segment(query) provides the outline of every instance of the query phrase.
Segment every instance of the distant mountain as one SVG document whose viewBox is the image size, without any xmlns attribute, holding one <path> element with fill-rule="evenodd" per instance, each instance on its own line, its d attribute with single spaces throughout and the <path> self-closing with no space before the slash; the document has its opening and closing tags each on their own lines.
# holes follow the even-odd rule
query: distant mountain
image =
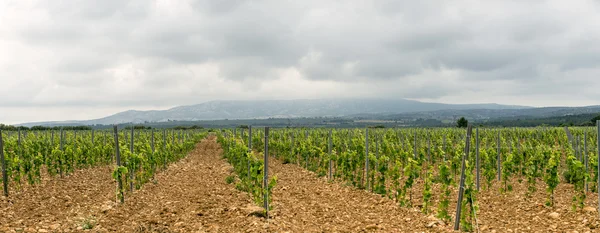
<svg viewBox="0 0 600 233">
<path fill-rule="evenodd" d="M 423 112 L 446 110 L 454 110 L 452 111 L 479 109 L 498 110 L 509 110 L 530 109 L 530 107 L 493 104 L 451 104 L 431 103 L 402 99 L 395 100 L 383 99 L 319 99 L 315 100 L 264 100 L 242 101 L 212 101 L 201 104 L 175 107 L 167 110 L 161 110 L 141 111 L 131 110 L 119 113 L 99 119 L 82 121 L 46 122 L 39 122 L 20 124 L 26 126 L 43 125 L 47 126 L 64 125 L 85 125 L 125 123 L 163 122 L 176 120 L 181 121 L 191 121 L 225 119 L 251 119 L 274 118 L 319 117 L 340 117 L 364 113 L 369 114 L 387 115 L 400 113 Z"/>
<path fill-rule="evenodd" d="M 409 113 L 387 114 L 356 115 L 355 117 L 388 120 L 416 119 L 431 119 L 444 120 L 455 119 L 459 117 L 464 117 L 470 120 L 481 122 L 492 120 L 515 120 L 536 119 L 554 117 L 559 117 L 575 115 L 590 114 L 595 114 L 600 113 L 600 105 L 596 106 L 574 107 L 550 107 L 532 108 L 510 109 L 449 109 L 433 111 L 415 112 Z"/>
</svg>

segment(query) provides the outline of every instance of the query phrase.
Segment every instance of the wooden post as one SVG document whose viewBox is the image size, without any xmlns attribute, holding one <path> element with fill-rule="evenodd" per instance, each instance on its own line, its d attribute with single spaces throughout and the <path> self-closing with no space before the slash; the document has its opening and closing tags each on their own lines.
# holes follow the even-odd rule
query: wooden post
<svg viewBox="0 0 600 233">
<path fill-rule="evenodd" d="M 413 153 L 414 151 L 414 156 L 413 156 L 416 161 L 417 155 L 417 132 L 415 129 L 414 134 L 414 146 Z"/>
<path fill-rule="evenodd" d="M 156 153 L 155 152 L 155 148 L 154 135 L 154 129 L 151 129 L 151 146 L 152 154 Z"/>
<path fill-rule="evenodd" d="M 166 169 L 167 161 L 166 153 L 167 155 L 166 150 L 167 149 L 166 146 L 167 142 L 166 129 L 163 129 L 163 153 L 162 153 L 164 158 L 163 159 L 163 169 L 167 170 Z"/>
<path fill-rule="evenodd" d="M 116 160 L 117 165 L 117 169 L 121 166 L 120 155 L 119 145 L 118 138 L 118 130 L 117 125 L 114 125 L 113 128 L 114 132 Z M 120 174 L 117 178 L 118 182 L 118 187 L 120 195 L 120 202 L 123 203 L 124 203 L 124 196 L 122 180 L 120 176 Z"/>
<path fill-rule="evenodd" d="M 296 153 L 295 155 L 295 135 L 292 131 L 291 138 L 291 153 L 294 158 L 296 158 L 297 162 L 298 167 L 300 164 L 300 160 L 297 155 Z"/>
<path fill-rule="evenodd" d="M 60 136 L 60 150 L 64 152 L 64 132 L 62 128 L 61 127 Z M 63 162 L 59 157 L 59 166 L 60 176 L 63 177 L 63 171 L 62 166 Z"/>
<path fill-rule="evenodd" d="M 429 131 L 428 133 L 428 147 L 427 151 L 428 161 L 429 163 L 433 164 L 432 160 L 431 159 L 431 136 Z"/>
<path fill-rule="evenodd" d="M 248 135 L 248 156 L 251 156 L 252 152 L 252 146 L 251 139 L 252 131 L 252 126 L 248 126 L 249 131 Z M 250 177 L 250 171 L 251 169 L 250 160 L 248 157 L 247 162 L 247 169 L 248 177 Z M 243 133 L 244 132 L 242 128 L 242 135 Z"/>
<path fill-rule="evenodd" d="M 589 174 L 588 162 L 587 145 L 587 132 L 585 132 L 584 137 L 584 146 L 583 157 L 585 165 L 585 173 L 588 174 Z M 585 189 L 587 193 L 589 190 L 587 179 L 587 176 L 585 179 Z"/>
<path fill-rule="evenodd" d="M 580 135 L 577 135 L 576 138 L 574 150 L 575 150 L 575 155 L 577 159 L 581 162 L 582 161 L 580 155 L 579 151 L 580 139 Z"/>
<path fill-rule="evenodd" d="M 472 129 L 470 124 L 467 129 L 466 143 L 465 152 L 462 158 L 461 174 L 460 181 L 458 197 L 458 199 L 456 207 L 456 213 L 454 226 L 454 230 L 459 230 L 461 211 L 462 201 L 464 192 L 465 178 L 466 161 L 465 162 L 467 156 L 469 156 L 469 152 L 471 133 Z"/>
<path fill-rule="evenodd" d="M 446 156 L 447 158 L 446 154 L 447 156 L 446 149 L 446 136 L 444 133 L 443 138 L 443 151 L 444 161 L 446 161 Z"/>
<path fill-rule="evenodd" d="M 332 180 L 332 129 L 329 129 L 328 141 L 328 145 L 329 163 L 329 180 Z"/>
<path fill-rule="evenodd" d="M 264 138 L 264 167 L 263 186 L 265 191 L 264 194 L 264 207 L 266 212 L 266 216 L 268 220 L 269 207 L 268 192 L 269 194 L 268 173 L 268 154 L 269 156 L 268 147 L 269 131 L 269 127 L 265 127 Z"/>
<path fill-rule="evenodd" d="M 376 158 L 376 163 L 374 168 L 376 172 L 379 167 L 379 143 L 380 139 L 379 134 L 375 134 L 375 140 L 376 146 L 375 150 Z"/>
<path fill-rule="evenodd" d="M 599 163 L 598 161 L 597 174 L 599 178 L 600 176 L 600 120 L 598 120 L 596 121 L 597 127 L 597 156 Z M 599 211 L 597 212 L 600 213 L 600 179 L 598 179 L 598 183 L 597 188 Z"/>
<path fill-rule="evenodd" d="M 0 128 L 0 158 L 2 165 L 2 170 L 3 186 L 4 196 L 7 197 L 8 195 L 8 180 L 6 166 L 6 162 L 4 153 L 3 140 L 2 135 L 2 131 Z"/>
<path fill-rule="evenodd" d="M 18 152 L 17 154 L 19 158 L 21 157 L 22 149 L 22 141 L 21 132 L 19 128 L 18 133 Z"/>
<path fill-rule="evenodd" d="M 479 149 L 480 144 L 479 139 L 479 132 L 477 127 L 476 130 L 476 134 L 475 138 L 476 146 L 476 185 L 478 192 L 480 189 L 480 168 Z"/>
<path fill-rule="evenodd" d="M 131 128 L 131 136 L 130 147 L 130 151 L 133 157 L 134 151 L 134 125 L 132 125 Z M 135 171 L 135 167 L 132 166 L 132 170 L 130 173 L 130 191 L 132 191 L 133 193 L 134 187 L 134 180 L 135 176 L 134 175 Z"/>
<path fill-rule="evenodd" d="M 249 150 L 252 150 L 252 142 L 251 138 L 252 136 L 252 127 L 250 124 L 248 127 L 248 146 Z"/>
<path fill-rule="evenodd" d="M 498 131 L 497 142 L 497 178 L 499 182 L 501 179 L 501 158 L 500 154 L 501 150 L 500 151 L 501 146 L 500 133 L 500 131 Z"/>
<path fill-rule="evenodd" d="M 368 145 L 369 139 L 368 132 L 368 128 L 366 128 L 365 141 L 365 158 L 366 156 L 365 167 L 366 171 L 365 176 L 365 189 L 368 190 L 369 184 L 369 143 Z"/>
</svg>

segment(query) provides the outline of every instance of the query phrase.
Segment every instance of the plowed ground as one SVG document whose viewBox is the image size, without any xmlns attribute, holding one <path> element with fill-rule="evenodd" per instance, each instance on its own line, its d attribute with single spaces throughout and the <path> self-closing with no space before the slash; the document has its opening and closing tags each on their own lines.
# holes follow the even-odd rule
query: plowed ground
<svg viewBox="0 0 600 233">
<path fill-rule="evenodd" d="M 82 231 L 99 232 L 450 232 L 452 227 L 448 225 L 427 226 L 436 220 L 422 214 L 418 208 L 400 208 L 393 200 L 347 186 L 339 182 L 330 182 L 294 164 L 283 164 L 275 159 L 270 162 L 270 174 L 278 177 L 278 183 L 273 192 L 273 209 L 269 220 L 252 214 L 257 208 L 247 193 L 237 190 L 234 184 L 226 184 L 226 178 L 232 174 L 232 167 L 221 157 L 222 151 L 213 136 L 201 141 L 189 156 L 156 175 L 155 180 L 144 185 L 142 189 L 126 194 L 125 204 L 116 204 L 115 183 L 111 176 L 112 166 L 100 167 L 82 170 L 64 178 L 48 179 L 39 185 L 26 188 L 0 201 L 0 232 L 78 232 Z M 543 183 L 538 184 L 538 190 L 531 199 L 523 197 L 527 186 L 515 183 L 515 191 L 501 196 L 495 188 L 482 192 L 479 198 L 480 212 L 479 216 L 480 231 L 485 232 L 566 232 L 574 230 L 580 232 L 595 231 L 598 224 L 596 212 L 571 212 L 569 208 L 572 187 L 561 184 L 556 194 L 557 207 L 549 209 L 542 205 L 545 198 Z M 414 190 L 414 204 L 420 201 L 421 184 L 417 184 Z M 559 219 L 554 219 L 547 215 L 551 212 L 559 212 Z M 437 187 L 434 187 L 433 210 L 437 201 Z M 597 203 L 591 194 L 587 204 L 591 206 Z"/>
</svg>

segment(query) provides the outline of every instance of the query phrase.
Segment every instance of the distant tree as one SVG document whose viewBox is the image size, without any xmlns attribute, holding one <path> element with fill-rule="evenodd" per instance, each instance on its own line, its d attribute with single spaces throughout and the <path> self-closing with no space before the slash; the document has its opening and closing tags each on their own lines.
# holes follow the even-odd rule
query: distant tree
<svg viewBox="0 0 600 233">
<path fill-rule="evenodd" d="M 597 116 L 591 119 L 592 124 L 595 125 L 597 120 L 600 120 L 600 115 Z"/>
<path fill-rule="evenodd" d="M 467 120 L 463 117 L 462 117 L 458 120 L 457 121 L 457 127 L 462 128 L 466 128 L 468 125 L 468 120 Z"/>
</svg>

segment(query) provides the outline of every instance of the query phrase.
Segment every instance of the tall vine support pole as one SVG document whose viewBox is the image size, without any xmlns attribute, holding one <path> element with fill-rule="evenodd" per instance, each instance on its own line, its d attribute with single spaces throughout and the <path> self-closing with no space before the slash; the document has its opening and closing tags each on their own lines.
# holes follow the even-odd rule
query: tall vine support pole
<svg viewBox="0 0 600 233">
<path fill-rule="evenodd" d="M 166 170 L 167 158 L 166 152 L 167 146 L 167 142 L 166 129 L 163 129 L 163 135 L 162 133 L 163 138 L 163 142 L 162 146 L 163 150 L 163 170 Z"/>
<path fill-rule="evenodd" d="M 155 152 L 155 148 L 154 135 L 154 129 L 151 129 L 151 146 L 152 154 L 156 153 Z"/>
<path fill-rule="evenodd" d="M 368 128 L 366 128 L 365 135 L 365 158 L 366 156 L 365 165 L 365 189 L 368 190 L 369 184 L 369 146 L 368 142 L 369 142 Z"/>
<path fill-rule="evenodd" d="M 134 151 L 134 125 L 132 125 L 131 128 L 131 136 L 130 147 L 130 151 L 133 157 Z M 134 187 L 134 177 L 135 169 L 136 168 L 132 167 L 132 171 L 130 173 L 130 191 L 132 191 L 133 193 Z"/>
<path fill-rule="evenodd" d="M 64 154 L 64 133 L 63 128 L 61 128 L 60 133 L 60 149 Z M 61 158 L 59 158 L 59 166 L 60 176 L 62 179 L 63 175 L 63 167 L 62 169 L 63 162 Z"/>
<path fill-rule="evenodd" d="M 475 140 L 476 144 L 476 187 L 478 192 L 480 189 L 480 163 L 479 152 L 480 154 L 479 148 L 480 144 L 479 139 L 479 131 L 477 127 L 476 130 Z"/>
<path fill-rule="evenodd" d="M 413 152 L 414 152 L 413 156 L 415 156 L 412 158 L 416 160 L 417 156 L 417 132 L 415 129 L 414 134 L 414 147 Z"/>
<path fill-rule="evenodd" d="M 249 126 L 248 129 L 249 130 L 248 135 L 248 154 L 250 155 L 252 152 L 252 143 L 251 139 L 252 135 L 252 126 Z M 248 177 L 250 177 L 250 159 L 247 159 L 247 169 Z M 244 132 L 242 128 L 242 135 L 243 133 Z M 243 138 L 242 139 L 243 141 Z"/>
<path fill-rule="evenodd" d="M 585 170 L 586 174 L 589 174 L 588 159 L 588 155 L 587 142 L 588 136 L 586 131 L 584 134 L 584 146 L 583 157 L 585 165 Z M 585 189 L 587 193 L 589 190 L 587 176 L 585 179 Z"/>
<path fill-rule="evenodd" d="M 498 131 L 497 142 L 497 178 L 499 182 L 501 179 L 501 144 L 500 135 L 500 131 Z"/>
<path fill-rule="evenodd" d="M 467 129 L 465 152 L 462 158 L 461 174 L 460 179 L 460 183 L 457 203 L 456 208 L 456 213 L 454 226 L 454 230 L 459 230 L 461 212 L 462 202 L 463 197 L 465 188 L 464 189 L 465 181 L 466 159 L 469 155 L 469 151 L 472 128 L 470 124 Z"/>
<path fill-rule="evenodd" d="M 431 133 L 429 132 L 427 133 L 428 137 L 427 139 L 428 141 L 428 146 L 427 150 L 428 162 L 432 164 L 433 164 L 433 161 L 431 159 Z"/>
<path fill-rule="evenodd" d="M 444 154 L 443 156 L 443 160 L 445 163 L 446 159 L 446 136 L 447 135 L 443 134 L 443 148 L 442 146 L 443 154 Z"/>
<path fill-rule="evenodd" d="M 598 165 L 597 170 L 598 174 L 597 175 L 600 175 L 600 120 L 597 120 L 597 149 Z M 597 192 L 598 196 L 599 210 L 598 212 L 600 213 L 600 179 L 598 179 Z"/>
<path fill-rule="evenodd" d="M 2 169 L 3 189 L 3 193 L 6 198 L 8 195 L 8 182 L 6 166 L 6 162 L 5 158 L 3 144 L 2 131 L 0 128 L 0 158 L 2 165 Z"/>
<path fill-rule="evenodd" d="M 268 220 L 269 212 L 269 204 L 268 195 L 269 191 L 268 176 L 268 160 L 269 150 L 268 152 L 269 127 L 265 127 L 264 132 L 264 167 L 263 186 L 265 191 L 263 195 L 264 199 L 264 207 L 266 212 L 265 213 Z"/>
<path fill-rule="evenodd" d="M 117 169 L 119 169 L 121 165 L 120 152 L 119 148 L 118 135 L 118 127 L 119 126 L 115 125 L 113 127 L 114 132 L 115 148 L 115 153 L 116 159 Z M 119 172 L 117 172 L 117 176 L 116 178 L 118 182 L 118 191 L 120 194 L 120 202 L 123 203 L 124 203 L 124 199 L 123 186 L 121 178 L 121 173 Z"/>
<path fill-rule="evenodd" d="M 331 182 L 332 178 L 332 129 L 329 129 L 328 140 L 328 145 L 329 163 L 329 179 Z"/>
</svg>

